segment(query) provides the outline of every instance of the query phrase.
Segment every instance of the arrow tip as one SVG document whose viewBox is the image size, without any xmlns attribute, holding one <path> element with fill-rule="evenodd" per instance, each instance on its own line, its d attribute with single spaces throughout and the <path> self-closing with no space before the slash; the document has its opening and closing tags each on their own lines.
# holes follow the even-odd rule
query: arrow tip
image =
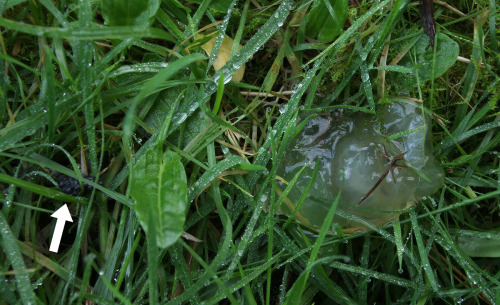
<svg viewBox="0 0 500 305">
<path fill-rule="evenodd" d="M 50 216 L 56 218 L 71 222 L 73 222 L 72 218 L 68 209 L 67 204 L 65 204 L 61 207 Z"/>
</svg>

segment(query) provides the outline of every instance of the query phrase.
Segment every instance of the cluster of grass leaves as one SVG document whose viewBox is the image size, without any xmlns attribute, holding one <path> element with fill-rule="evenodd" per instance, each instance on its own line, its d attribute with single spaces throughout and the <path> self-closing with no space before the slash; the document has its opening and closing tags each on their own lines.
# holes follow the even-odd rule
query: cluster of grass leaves
<svg viewBox="0 0 500 305">
<path fill-rule="evenodd" d="M 500 228 L 499 96 L 498 22 L 500 5 L 494 0 L 456 1 L 455 6 L 436 5 L 435 15 L 438 31 L 458 42 L 463 60 L 454 64 L 443 76 L 414 86 L 400 86 L 398 71 L 373 69 L 388 64 L 407 47 L 409 59 L 417 59 L 411 47 L 422 34 L 417 3 L 406 0 L 352 1 L 343 33 L 331 43 L 318 43 L 304 33 L 311 1 L 146 1 L 135 10 L 120 10 L 123 20 L 112 11 L 118 1 L 0 0 L 0 201 L 0 304 L 78 304 L 207 303 L 257 304 L 456 303 L 500 303 Z M 286 217 L 264 212 L 275 209 L 282 199 L 276 192 L 276 169 L 291 138 L 295 135 L 298 115 L 303 108 L 336 106 L 373 112 L 377 104 L 397 97 L 420 99 L 433 114 L 435 152 L 447 174 L 440 191 L 409 209 L 392 225 L 348 236 L 329 234 L 334 207 L 320 232 L 312 232 Z M 129 193 L 134 164 L 157 143 L 179 155 L 186 174 L 188 207 L 183 236 L 166 248 L 160 248 L 141 228 Z M 58 254 L 47 251 L 55 223 L 49 216 L 63 203 L 69 203 L 75 222 L 67 225 Z M 211 69 L 225 33 L 244 47 L 233 48 L 229 62 L 219 71 Z M 57 186 L 55 171 L 95 188 L 75 196 L 62 193 Z M 207 58 L 195 33 L 217 31 L 213 55 Z M 246 63 L 246 74 L 241 82 L 230 82 L 232 74 Z"/>
</svg>

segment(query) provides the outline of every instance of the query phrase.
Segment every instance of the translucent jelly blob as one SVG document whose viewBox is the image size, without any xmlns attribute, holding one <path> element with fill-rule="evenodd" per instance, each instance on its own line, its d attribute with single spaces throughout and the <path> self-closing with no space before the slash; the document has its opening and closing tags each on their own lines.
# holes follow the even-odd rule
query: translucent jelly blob
<svg viewBox="0 0 500 305">
<path fill-rule="evenodd" d="M 326 114 L 321 114 L 308 120 L 305 126 L 289 145 L 289 148 L 280 162 L 278 173 L 284 180 L 290 182 L 301 169 L 303 170 L 278 212 L 287 215 L 291 214 L 312 179 L 317 160 L 320 162 L 316 177 L 305 199 L 295 215 L 297 220 L 316 229 L 320 228 L 338 193 L 341 192 L 334 221 L 347 233 L 370 229 L 355 218 L 360 218 L 376 226 L 383 226 L 397 218 L 402 210 L 408 208 L 418 200 L 437 191 L 443 182 L 444 175 L 442 170 L 432 154 L 430 118 L 422 113 L 420 105 L 403 102 L 380 106 L 376 115 L 341 110 Z M 277 182 L 280 194 L 288 186 L 283 182 Z M 395 162 L 395 158 L 401 159 Z"/>
</svg>

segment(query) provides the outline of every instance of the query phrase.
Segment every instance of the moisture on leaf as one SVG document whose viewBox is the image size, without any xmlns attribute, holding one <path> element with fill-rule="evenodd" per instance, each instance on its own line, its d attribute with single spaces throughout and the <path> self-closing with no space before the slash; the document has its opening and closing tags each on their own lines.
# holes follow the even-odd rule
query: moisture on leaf
<svg viewBox="0 0 500 305">
<path fill-rule="evenodd" d="M 332 41 L 339 36 L 344 26 L 347 16 L 348 4 L 348 0 L 326 0 L 322 1 L 315 1 L 307 18 L 306 32 L 308 36 L 316 38 L 318 41 L 327 43 Z"/>
<path fill-rule="evenodd" d="M 435 49 L 429 48 L 430 39 L 427 35 L 423 35 L 415 44 L 408 54 L 404 56 L 399 64 L 402 66 L 413 69 L 413 73 L 409 75 L 397 75 L 393 82 L 394 83 L 404 87 L 413 87 L 439 77 L 443 75 L 450 67 L 454 65 L 459 54 L 459 47 L 457 43 L 445 34 L 437 33 L 435 41 Z"/>
<path fill-rule="evenodd" d="M 130 193 L 135 202 L 134 209 L 140 223 L 147 235 L 150 229 L 150 224 L 154 223 L 157 238 L 156 240 L 158 247 L 165 248 L 171 245 L 182 235 L 187 207 L 187 183 L 185 171 L 179 157 L 176 153 L 168 151 L 163 153 L 161 147 L 157 145 L 150 148 L 133 168 L 133 177 L 131 181 L 131 189 Z M 150 215 L 154 215 L 154 219 L 149 219 Z"/>
<path fill-rule="evenodd" d="M 214 62 L 213 66 L 216 71 L 220 69 L 230 60 L 231 52 L 234 41 L 232 38 L 225 36 L 221 46 Z M 215 42 L 217 37 L 214 37 L 200 47 L 210 56 L 214 47 Z M 232 79 L 234 81 L 241 81 L 243 78 L 245 70 L 245 66 L 244 64 L 233 74 Z M 205 35 L 198 34 L 199 38 L 203 38 Z M 243 46 L 239 45 L 237 50 L 240 50 Z"/>
<path fill-rule="evenodd" d="M 136 25 L 147 26 L 151 25 L 158 10 L 160 2 L 159 0 L 102 0 L 101 3 L 103 17 L 107 24 L 111 26 L 117 26 Z"/>
</svg>

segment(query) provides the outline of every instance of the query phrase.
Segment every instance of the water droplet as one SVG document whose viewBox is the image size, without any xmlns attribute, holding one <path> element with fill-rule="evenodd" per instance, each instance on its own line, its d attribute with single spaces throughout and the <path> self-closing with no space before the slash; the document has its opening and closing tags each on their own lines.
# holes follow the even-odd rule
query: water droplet
<svg viewBox="0 0 500 305">
<path fill-rule="evenodd" d="M 288 109 L 288 104 L 285 104 L 285 105 L 279 108 L 279 112 L 282 114 L 286 112 Z"/>
<path fill-rule="evenodd" d="M 361 77 L 363 82 L 365 82 L 369 81 L 369 77 L 368 73 L 362 73 Z"/>
<path fill-rule="evenodd" d="M 186 120 L 187 116 L 187 114 L 185 113 L 181 113 L 177 115 L 177 122 L 180 123 L 184 122 Z"/>
</svg>

